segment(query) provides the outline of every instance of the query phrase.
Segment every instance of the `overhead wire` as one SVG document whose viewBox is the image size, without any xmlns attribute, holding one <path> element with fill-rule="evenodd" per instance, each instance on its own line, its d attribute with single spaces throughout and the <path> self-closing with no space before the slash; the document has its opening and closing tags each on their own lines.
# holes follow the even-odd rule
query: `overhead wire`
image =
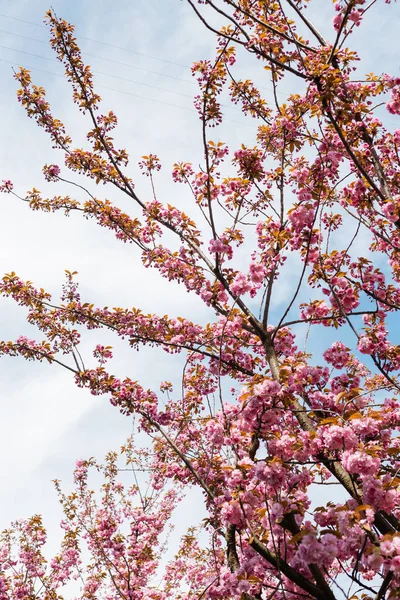
<svg viewBox="0 0 400 600">
<path fill-rule="evenodd" d="M 189 112 L 198 114 L 196 110 L 192 108 L 190 108 L 164 101 L 134 93 L 123 90 L 116 89 L 111 87 L 99 84 L 95 87 L 102 89 L 104 89 L 144 100 L 180 109 Z M 56 73 L 43 69 L 37 67 L 18 65 L 24 68 L 37 71 L 55 76 L 60 78 L 65 79 L 63 75 Z M 244 127 L 250 127 L 251 125 L 247 123 L 239 121 L 226 117 L 223 121 L 234 123 Z M 5 59 L 0 58 L 0 62 L 6 63 L 15 66 L 15 61 L 9 61 Z"/>
<path fill-rule="evenodd" d="M 193 99 L 193 95 L 166 89 L 150 84 L 96 70 L 92 70 L 93 73 L 113 78 L 132 83 L 160 91 L 177 95 L 188 98 Z M 112 59 L 91 54 L 85 51 L 84 54 L 90 57 L 142 71 L 148 73 L 173 79 L 186 83 L 194 83 L 192 81 L 167 74 L 153 71 Z M 155 60 L 159 60 L 165 62 L 178 66 L 188 68 L 188 66 L 159 57 L 156 57 L 104 42 L 83 36 L 78 36 L 82 39 L 114 48 L 123 51 L 129 52 Z M 197 112 L 196 110 L 178 105 L 168 102 L 117 89 L 102 85 L 97 86 L 112 91 L 166 105 L 192 112 Z M 52 62 L 58 62 L 55 59 L 2 45 L 0 47 L 12 51 L 21 53 Z M 0 17 L 11 19 L 26 24 L 47 29 L 45 25 L 36 23 L 9 15 L 0 12 Z M 30 40 L 39 43 L 47 45 L 45 41 L 20 34 L 0 29 L 0 32 L 17 37 Z M 25 67 L 32 70 L 36 70 L 56 76 L 61 75 L 35 67 Z M 231 109 L 235 111 L 242 112 L 239 108 L 231 105 L 221 104 L 222 107 Z M 229 119 L 224 119 L 242 125 L 246 125 L 242 122 Z M 0 59 L 4 63 L 15 64 L 4 59 Z"/>
<path fill-rule="evenodd" d="M 92 74 L 100 75 L 117 79 L 138 85 L 146 87 L 160 91 L 172 94 L 181 96 L 193 100 L 193 95 L 180 92 L 159 87 L 151 84 L 145 83 L 131 79 L 107 73 L 93 69 L 91 69 Z M 0 44 L 0 48 L 24 54 L 47 61 L 59 63 L 57 59 L 40 55 L 26 51 L 15 48 L 10 47 Z M 241 112 L 241 110 L 234 106 L 221 103 L 221 106 L 237 112 Z"/>
<path fill-rule="evenodd" d="M 106 57 L 95 55 L 90 53 L 85 50 L 85 56 L 87 56 L 101 60 L 111 63 L 148 73 L 164 77 L 183 82 L 184 83 L 195 85 L 195 82 L 192 80 L 182 78 L 165 73 L 158 72 L 140 67 L 127 63 Z M 39 40 L 31 37 L 1 29 L 0 28 L 0 33 L 4 33 L 8 35 L 30 40 L 44 45 L 48 48 L 48 41 Z"/>
<path fill-rule="evenodd" d="M 153 60 L 158 60 L 166 63 L 175 65 L 181 67 L 186 68 L 189 66 L 161 57 L 157 57 L 144 53 L 127 48 L 122 47 L 112 44 L 91 38 L 83 36 L 77 36 L 81 39 L 114 48 L 115 49 L 120 50 L 149 58 Z M 43 28 L 47 28 L 45 25 L 36 23 L 2 13 L 0 13 L 0 16 L 6 18 L 21 22 L 27 24 Z"/>
<path fill-rule="evenodd" d="M 121 90 L 98 84 L 96 87 L 103 89 L 120 93 L 149 101 L 174 107 L 176 108 L 194 113 L 198 112 L 194 109 L 171 103 L 129 92 Z M 27 69 L 37 71 L 51 75 L 63 79 L 65 79 L 63 75 L 56 73 L 43 69 L 37 67 L 18 65 Z M 0 57 L 0 62 L 6 63 L 15 66 L 15 61 L 9 61 Z M 242 125 L 244 124 L 239 122 L 233 121 Z"/>
<path fill-rule="evenodd" d="M 99 84 L 96 87 L 120 93 L 153 102 L 170 106 L 176 108 L 194 113 L 196 113 L 196 110 L 171 103 L 133 93 L 113 88 Z M 64 76 L 60 74 L 36 67 L 20 65 L 23 68 L 40 72 L 64 79 Z M 1 62 L 9 64 L 15 66 L 15 61 L 10 61 L 0 58 Z M 233 122 L 243 125 L 243 124 L 236 121 Z"/>
<path fill-rule="evenodd" d="M 163 58 L 150 55 L 146 53 L 136 51 L 129 48 L 122 47 L 106 42 L 83 36 L 77 36 L 77 38 L 110 47 L 121 51 L 130 53 L 156 60 L 184 68 L 189 69 L 190 66 Z M 0 12 L 0 17 L 2 17 L 26 24 L 42 28 L 47 29 L 46 25 L 36 23 L 9 15 Z M 112 59 L 100 57 L 96 57 L 102 60 L 119 64 L 133 68 L 139 69 L 139 67 L 135 67 L 131 65 L 121 63 Z M 273 90 L 273 86 L 256 86 L 260 89 L 271 91 Z M 176 77 L 166 74 L 157 73 L 158 75 L 160 75 L 175 79 Z M 286 97 L 288 95 L 281 92 L 277 92 L 278 94 Z M 89 56 L 95 57 L 95 56 L 88 53 L 86 54 Z M 187 83 L 189 83 L 189 80 L 181 80 Z M 22 34 L 14 34 L 17 35 L 22 38 Z M 155 74 L 156 73 L 151 71 L 147 71 Z M 40 41 L 41 44 L 46 42 Z"/>
<path fill-rule="evenodd" d="M 161 91 L 178 95 L 188 98 L 193 99 L 193 95 L 166 89 L 156 86 L 138 81 L 116 75 L 115 75 L 92 69 L 91 68 L 92 73 L 114 78 L 119 79 L 124 81 L 151 88 Z M 40 55 L 26 51 L 15 48 L 10 47 L 0 44 L 0 48 L 24 54 L 35 57 L 40 59 L 58 63 L 57 59 Z"/>
</svg>

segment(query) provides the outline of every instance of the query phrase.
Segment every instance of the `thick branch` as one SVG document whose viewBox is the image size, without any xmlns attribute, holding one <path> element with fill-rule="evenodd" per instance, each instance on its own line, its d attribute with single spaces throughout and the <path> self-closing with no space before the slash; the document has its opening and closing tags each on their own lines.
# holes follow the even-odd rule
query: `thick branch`
<svg viewBox="0 0 400 600">
<path fill-rule="evenodd" d="M 361 503 L 363 494 L 362 490 L 351 477 L 336 459 L 331 458 L 321 457 L 321 462 L 336 478 L 343 486 L 352 498 Z M 293 411 L 298 422 L 303 431 L 315 431 L 315 426 L 308 416 L 305 410 L 297 399 L 293 398 L 292 403 Z M 393 517 L 387 514 L 383 511 L 378 511 L 375 516 L 375 525 L 383 535 L 396 532 L 398 529 L 397 524 L 393 523 Z M 272 377 L 279 382 L 280 378 L 279 363 L 270 337 L 263 340 L 267 359 L 271 370 Z"/>
<path fill-rule="evenodd" d="M 273 566 L 299 587 L 318 600 L 335 600 L 335 597 L 333 593 L 327 585 L 327 589 L 322 590 L 318 585 L 316 585 L 304 577 L 293 568 L 285 561 L 271 552 L 268 548 L 261 543 L 257 538 L 254 537 L 249 540 L 249 544 L 258 554 L 264 558 Z"/>
</svg>

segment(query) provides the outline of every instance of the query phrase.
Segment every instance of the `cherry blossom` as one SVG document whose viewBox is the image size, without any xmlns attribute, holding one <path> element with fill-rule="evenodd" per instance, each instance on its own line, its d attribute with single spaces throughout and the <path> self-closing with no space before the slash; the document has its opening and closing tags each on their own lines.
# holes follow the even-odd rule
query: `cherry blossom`
<svg viewBox="0 0 400 600">
<path fill-rule="evenodd" d="M 400 349 L 394 324 L 400 305 L 400 204 L 399 197 L 400 129 L 391 126 L 400 111 L 400 79 L 388 73 L 361 76 L 354 32 L 363 30 L 366 11 L 391 11 L 390 2 L 334 1 L 327 40 L 310 21 L 306 1 L 273 2 L 186 0 L 203 24 L 216 35 L 216 56 L 195 63 L 191 71 L 199 87 L 194 103 L 198 116 L 201 165 L 183 161 L 172 164 L 172 179 L 187 196 L 185 210 L 168 202 L 158 181 L 162 164 L 155 152 L 142 155 L 138 170 L 147 176 L 148 192 L 138 193 L 126 150 L 117 148 L 112 135 L 119 122 L 113 111 L 103 111 L 90 68 L 85 65 L 71 25 L 48 11 L 52 46 L 72 87 L 74 102 L 89 122 L 85 147 L 76 149 L 65 125 L 54 115 L 44 89 L 34 85 L 27 69 L 17 71 L 18 100 L 63 156 L 63 165 L 44 165 L 44 178 L 63 188 L 87 177 L 86 201 L 64 194 L 47 197 L 35 188 L 22 195 L 8 179 L 0 186 L 9 201 L 23 201 L 33 210 L 82 214 L 140 253 L 143 265 L 204 303 L 204 314 L 149 314 L 144 308 L 98 307 L 80 291 L 78 273 L 67 270 L 60 299 L 12 271 L 2 276 L 0 294 L 19 305 L 38 334 L 0 342 L 0 355 L 44 362 L 69 371 L 78 387 L 107 398 L 115 408 L 135 421 L 135 433 L 146 437 L 148 446 L 138 449 L 131 440 L 122 450 L 134 472 L 145 468 L 152 494 L 143 498 L 137 485 L 127 490 L 118 479 L 118 456 L 111 452 L 102 467 L 94 459 L 77 461 L 73 495 L 57 490 L 64 511 L 62 548 L 47 564 L 44 557 L 45 529 L 40 516 L 14 523 L 0 540 L 0 599 L 37 597 L 56 598 L 64 584 L 81 576 L 81 598 L 177 600 L 261 600 L 395 598 L 400 585 L 400 419 L 399 390 Z M 105 328 L 130 350 L 156 346 L 171 355 L 184 354 L 185 363 L 180 386 L 156 381 L 148 390 L 128 372 L 117 376 L 113 371 L 113 349 L 101 340 Z M 160 540 L 182 493 L 200 489 L 207 518 L 183 537 L 174 559 L 160 565 L 166 545 Z M 223 141 L 226 97 L 254 129 L 253 142 L 227 146 Z M 106 477 L 98 501 L 88 486 L 89 473 L 95 468 Z M 97 330 L 93 353 L 80 353 L 86 331 Z M 126 195 L 136 211 L 123 211 L 113 199 L 115 190 Z M 251 61 L 260 78 L 243 79 L 242 56 Z M 294 81 L 299 91 L 281 99 L 281 84 Z M 270 76 L 271 93 L 255 84 Z M 88 563 L 80 550 L 84 544 L 90 554 Z"/>
</svg>

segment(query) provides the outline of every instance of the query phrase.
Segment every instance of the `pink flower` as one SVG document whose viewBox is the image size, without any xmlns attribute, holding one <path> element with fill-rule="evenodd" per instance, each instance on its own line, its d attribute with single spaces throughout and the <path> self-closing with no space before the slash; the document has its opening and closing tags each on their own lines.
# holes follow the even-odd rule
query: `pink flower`
<svg viewBox="0 0 400 600">
<path fill-rule="evenodd" d="M 256 263 L 252 262 L 249 268 L 249 272 L 251 280 L 254 284 L 261 284 L 264 280 L 266 275 L 266 271 L 265 266 L 259 263 Z"/>
<path fill-rule="evenodd" d="M 105 346 L 98 344 L 95 348 L 94 352 L 93 353 L 94 357 L 98 359 L 100 363 L 101 364 L 105 364 L 105 362 L 109 359 L 113 357 L 112 351 L 110 346 L 103 347 Z"/>
<path fill-rule="evenodd" d="M 392 79 L 391 82 L 393 86 L 391 92 L 391 101 L 386 104 L 387 110 L 392 114 L 400 114 L 400 88 L 398 79 Z"/>
<path fill-rule="evenodd" d="M 358 451 L 353 452 L 351 451 L 344 451 L 342 457 L 342 462 L 343 466 L 349 473 L 360 474 L 366 475 L 375 474 L 379 468 L 380 464 L 380 459 L 377 457 L 372 457 L 371 455 Z"/>
<path fill-rule="evenodd" d="M 372 354 L 374 351 L 375 346 L 371 339 L 369 337 L 365 336 L 361 336 L 358 342 L 358 346 L 357 346 L 359 351 L 364 354 Z"/>
<path fill-rule="evenodd" d="M 326 448 L 332 450 L 349 449 L 353 448 L 357 446 L 357 437 L 352 430 L 348 427 L 344 427 L 336 425 L 332 425 L 322 429 L 324 430 L 320 434 Z"/>
<path fill-rule="evenodd" d="M 339 342 L 334 342 L 331 348 L 327 349 L 323 354 L 326 361 L 334 366 L 335 368 L 340 369 L 348 364 L 350 357 L 349 348 L 345 347 L 343 343 Z"/>
<path fill-rule="evenodd" d="M 234 296 L 240 296 L 250 291 L 251 287 L 246 277 L 243 273 L 238 272 L 231 286 L 231 291 Z"/>
<path fill-rule="evenodd" d="M 152 171 L 160 171 L 161 165 L 159 158 L 153 154 L 142 156 L 143 160 L 138 163 L 140 168 L 143 172 L 144 175 L 149 176 L 151 175 Z"/>
<path fill-rule="evenodd" d="M 49 174 L 55 177 L 59 175 L 60 171 L 60 169 L 58 165 L 51 165 L 48 170 Z"/>
<path fill-rule="evenodd" d="M 333 22 L 334 29 L 337 31 L 339 30 L 342 22 L 342 15 L 339 13 L 334 17 Z"/>
<path fill-rule="evenodd" d="M 43 172 L 46 180 L 49 181 L 57 181 L 58 178 L 60 173 L 60 169 L 58 165 L 53 164 L 51 165 L 45 165 L 43 168 Z"/>
<path fill-rule="evenodd" d="M 399 216 L 397 213 L 396 207 L 394 203 L 392 202 L 387 202 L 382 208 L 383 213 L 389 221 L 394 222 L 398 221 L 399 220 Z"/>
<path fill-rule="evenodd" d="M 9 180 L 3 180 L 1 185 L 0 186 L 0 192 L 9 193 L 13 190 L 13 183 Z"/>
<path fill-rule="evenodd" d="M 393 540 L 385 539 L 387 540 L 383 540 L 380 544 L 380 548 L 383 555 L 391 555 L 394 551 L 394 547 L 392 541 Z"/>
<path fill-rule="evenodd" d="M 315 212 L 314 208 L 302 204 L 293 209 L 288 212 L 288 217 L 292 224 L 293 228 L 297 233 L 301 233 L 304 228 L 311 228 L 313 223 Z"/>
<path fill-rule="evenodd" d="M 174 164 L 172 175 L 174 182 L 186 182 L 187 178 L 194 174 L 193 168 L 190 163 L 181 162 Z"/>
<path fill-rule="evenodd" d="M 220 239 L 214 239 L 210 240 L 209 245 L 209 249 L 210 253 L 226 255 L 227 259 L 231 259 L 233 255 L 233 251 L 231 246 L 223 234 Z"/>
<path fill-rule="evenodd" d="M 350 14 L 349 16 L 349 20 L 351 20 L 357 27 L 360 25 L 362 18 L 362 13 L 358 10 L 354 9 Z"/>
</svg>

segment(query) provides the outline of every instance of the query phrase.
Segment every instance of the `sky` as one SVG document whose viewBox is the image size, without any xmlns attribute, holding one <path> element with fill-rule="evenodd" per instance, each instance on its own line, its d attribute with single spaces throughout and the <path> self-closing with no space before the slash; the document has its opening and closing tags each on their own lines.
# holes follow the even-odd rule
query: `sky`
<svg viewBox="0 0 400 600">
<path fill-rule="evenodd" d="M 173 184 L 170 175 L 173 163 L 182 159 L 197 164 L 202 160 L 200 123 L 191 100 L 197 89 L 190 73 L 190 65 L 196 60 L 212 57 L 215 41 L 212 34 L 201 25 L 186 2 L 178 0 L 118 0 L 118 10 L 112 10 L 105 0 L 73 2 L 54 0 L 52 5 L 57 15 L 75 24 L 84 59 L 92 66 L 95 82 L 104 102 L 104 110 L 114 110 L 120 121 L 115 140 L 131 154 L 132 175 L 140 196 L 150 197 L 149 181 L 139 175 L 137 163 L 142 155 L 152 152 L 159 156 L 164 166 L 159 178 L 159 196 L 163 202 L 191 202 L 186 192 Z M 108 450 L 120 447 L 132 430 L 132 422 L 109 404 L 106 397 L 92 397 L 87 391 L 77 389 L 68 373 L 56 368 L 15 359 L 0 358 L 0 415 L 3 426 L 0 441 L 0 529 L 16 518 L 42 512 L 50 530 L 55 529 L 60 516 L 50 480 L 57 478 L 69 484 L 76 459 L 94 456 L 101 458 Z M 82 296 L 97 305 L 140 307 L 146 312 L 193 315 L 201 322 L 207 316 L 199 300 L 158 277 L 156 272 L 142 269 L 136 248 L 119 243 L 111 233 L 75 215 L 32 213 L 26 205 L 9 196 L 0 196 L 0 274 L 12 271 L 59 297 L 65 269 L 78 271 Z M 2 142 L 0 146 L 0 179 L 11 179 L 20 194 L 34 187 L 50 193 L 61 193 L 61 188 L 44 182 L 41 170 L 45 163 L 62 163 L 62 155 L 52 150 L 47 136 L 26 115 L 15 99 L 17 86 L 12 76 L 12 67 L 24 66 L 31 69 L 34 82 L 45 87 L 55 114 L 65 122 L 77 147 L 84 142 L 83 117 L 76 112 L 60 66 L 47 43 L 48 33 L 41 20 L 49 6 L 45 0 L 10 1 L 0 0 L 0 127 Z M 397 49 L 399 5 L 387 6 L 382 1 L 361 31 L 353 34 L 354 44 L 361 49 L 364 72 L 385 70 L 397 76 L 399 69 L 398 59 L 393 49 Z M 118 343 L 118 359 L 112 364 L 117 374 L 126 375 L 156 389 L 161 380 L 180 377 L 181 361 L 164 353 L 147 350 L 137 353 Z M 244 120 L 237 109 L 228 106 L 224 126 L 214 134 L 235 148 L 254 139 L 255 127 Z M 22 334 L 35 336 L 35 330 L 24 321 L 24 312 L 9 300 L 0 299 L 0 339 L 14 339 Z M 331 0 L 319 0 L 310 6 L 317 26 L 332 39 Z M 107 332 L 93 332 L 85 337 L 83 348 L 89 353 L 96 343 L 116 343 Z M 256 64 L 243 62 L 242 74 L 259 80 L 269 94 L 270 87 Z M 128 201 L 105 188 L 95 192 L 118 202 L 125 211 L 130 209 Z M 192 498 L 182 508 L 185 523 L 190 521 Z M 281 288 L 282 298 L 288 292 L 284 283 Z"/>
<path fill-rule="evenodd" d="M 89 57 L 92 69 L 125 79 L 95 74 L 106 110 L 113 109 L 121 119 L 120 140 L 132 155 L 133 169 L 144 153 L 155 152 L 166 162 L 168 195 L 172 193 L 169 174 L 175 160 L 189 158 L 201 160 L 194 139 L 198 131 L 198 118 L 191 101 L 197 87 L 191 79 L 190 65 L 195 60 L 211 53 L 213 43 L 183 3 L 145 2 L 120 3 L 118 13 L 109 14 L 109 3 L 98 2 L 93 14 L 88 3 L 54 2 L 53 6 L 58 15 L 76 24 L 78 35 L 103 42 L 80 40 L 83 50 L 99 58 Z M 76 459 L 94 456 L 101 458 L 108 450 L 120 448 L 132 430 L 132 421 L 113 408 L 105 397 L 95 398 L 86 391 L 77 389 L 67 372 L 44 365 L 3 358 L 0 363 L 1 418 L 6 425 L 1 436 L 0 501 L 0 528 L 6 527 L 11 520 L 42 512 L 50 529 L 55 528 L 60 516 L 51 480 L 58 478 L 69 484 Z M 3 195 L 0 203 L 1 221 L 0 273 L 14 271 L 59 297 L 65 269 L 78 271 L 84 297 L 98 305 L 142 307 L 144 311 L 181 314 L 196 304 L 196 298 L 184 295 L 149 270 L 144 273 L 135 249 L 117 242 L 111 233 L 74 215 L 66 220 L 62 214 L 46 215 L 29 211 L 26 205 Z M 48 30 L 40 25 L 49 4 L 37 2 L 0 3 L 0 32 L 1 126 L 2 134 L 0 179 L 12 179 L 21 194 L 34 186 L 53 194 L 59 191 L 53 186 L 46 186 L 41 173 L 43 164 L 62 161 L 62 154 L 53 151 L 45 134 L 26 116 L 16 100 L 16 83 L 12 77 L 12 67 L 25 66 L 31 68 L 34 82 L 45 87 L 55 111 L 67 123 L 77 145 L 83 142 L 82 127 L 70 98 L 69 89 L 62 77 L 62 70 L 48 45 Z M 115 371 L 157 389 L 159 382 L 168 378 L 175 361 L 163 352 L 135 352 L 123 347 Z M 0 335 L 2 339 L 14 339 L 21 334 L 36 336 L 35 330 L 24 322 L 24 313 L 10 301 L 1 299 Z M 86 337 L 88 352 L 99 342 L 116 344 L 106 332 Z M 137 186 L 144 195 L 149 193 L 148 180 L 139 176 Z M 135 51 L 117 49 L 105 43 Z M 110 60 L 132 65 L 127 67 Z"/>
</svg>

